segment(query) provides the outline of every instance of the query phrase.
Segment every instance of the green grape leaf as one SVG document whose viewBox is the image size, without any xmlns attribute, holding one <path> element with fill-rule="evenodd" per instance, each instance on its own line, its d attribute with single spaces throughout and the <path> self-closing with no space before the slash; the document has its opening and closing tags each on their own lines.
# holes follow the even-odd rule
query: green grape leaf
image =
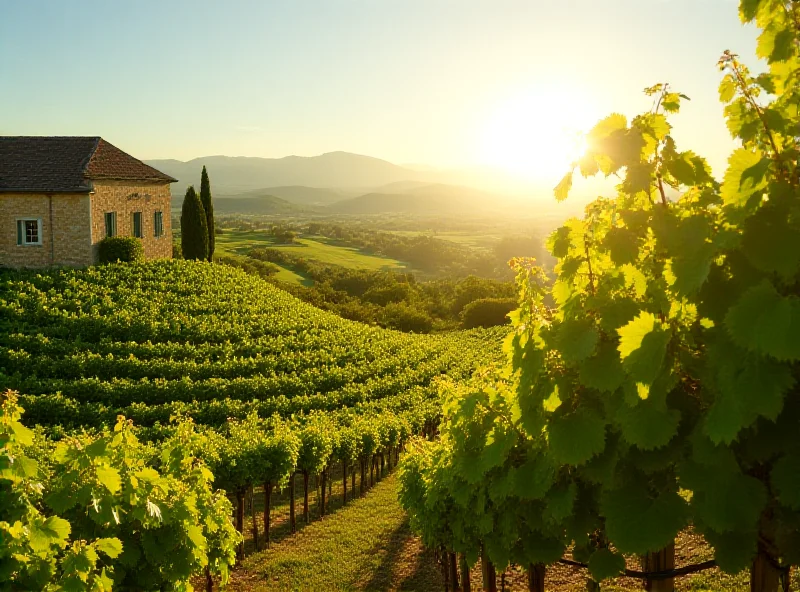
<svg viewBox="0 0 800 592">
<path fill-rule="evenodd" d="M 701 287 L 708 277 L 714 256 L 713 246 L 707 243 L 688 256 L 675 258 L 668 261 L 665 268 L 664 277 L 677 294 L 687 296 L 695 292 Z"/>
<path fill-rule="evenodd" d="M 742 348 L 771 356 L 779 360 L 800 360 L 800 299 L 794 296 L 788 297 L 781 296 L 769 281 L 765 280 L 747 290 L 729 310 L 725 319 L 726 326 L 734 342 Z"/>
<path fill-rule="evenodd" d="M 778 499 L 783 505 L 796 511 L 800 511 L 800 457 L 795 453 L 787 453 L 776 462 L 773 466 L 771 474 L 771 482 L 774 488 L 777 492 Z"/>
<path fill-rule="evenodd" d="M 694 154 L 690 152 L 685 152 L 677 156 L 677 158 L 671 159 L 665 162 L 667 171 L 671 174 L 678 183 L 685 186 L 691 186 L 695 185 L 697 176 L 692 158 Z"/>
<path fill-rule="evenodd" d="M 555 477 L 555 469 L 547 460 L 546 455 L 539 455 L 529 459 L 518 468 L 513 469 L 513 490 L 515 495 L 525 500 L 533 500 L 542 499 L 553 484 Z"/>
<path fill-rule="evenodd" d="M 602 330 L 611 333 L 616 333 L 617 329 L 627 324 L 635 318 L 640 311 L 640 305 L 634 300 L 630 298 L 618 298 L 605 305 L 603 309 L 604 313 L 600 319 L 600 326 Z"/>
<path fill-rule="evenodd" d="M 62 518 L 56 516 L 52 516 L 43 521 L 36 520 L 29 525 L 29 543 L 31 548 L 36 552 L 42 552 L 48 550 L 52 545 L 63 546 L 66 542 L 71 530 L 69 522 Z"/>
<path fill-rule="evenodd" d="M 795 216 L 788 215 L 781 208 L 767 206 L 762 208 L 745 222 L 742 240 L 742 249 L 749 261 L 760 270 L 767 272 L 774 272 L 780 274 L 785 280 L 790 281 L 797 273 L 800 268 L 800 227 Z"/>
<path fill-rule="evenodd" d="M 655 316 L 648 312 L 642 312 L 632 321 L 617 331 L 620 337 L 619 351 L 623 362 L 623 366 L 628 374 L 634 381 L 647 385 L 652 384 L 662 367 L 671 334 Z"/>
<path fill-rule="evenodd" d="M 566 320 L 560 326 L 558 330 L 557 344 L 561 354 L 562 359 L 568 364 L 580 362 L 590 356 L 594 351 L 599 338 L 598 332 L 591 322 L 587 320 Z"/>
<path fill-rule="evenodd" d="M 694 492 L 691 502 L 696 518 L 718 533 L 755 530 L 762 511 L 767 501 L 767 492 L 763 483 L 757 479 L 742 473 L 729 450 L 721 448 L 706 462 L 698 462 L 694 461 L 682 463 L 679 469 L 681 483 Z M 731 491 L 735 491 L 737 495 L 730 495 Z"/>
<path fill-rule="evenodd" d="M 707 414 L 705 429 L 707 434 L 715 444 L 722 442 L 729 444 L 733 441 L 741 430 L 750 426 L 760 415 L 774 422 L 783 407 L 784 398 L 795 382 L 790 366 L 765 357 L 749 355 L 734 347 L 719 344 L 709 349 L 711 360 L 716 370 L 715 391 L 715 399 Z"/>
<path fill-rule="evenodd" d="M 554 189 L 554 194 L 557 201 L 564 201 L 568 196 L 573 184 L 574 171 L 571 171 L 565 175 Z"/>
<path fill-rule="evenodd" d="M 96 468 L 96 475 L 99 483 L 105 487 L 110 493 L 117 493 L 121 487 L 121 479 L 118 470 L 108 465 L 98 465 Z"/>
<path fill-rule="evenodd" d="M 672 542 L 677 534 L 687 523 L 688 508 L 685 502 L 677 492 L 664 491 L 654 498 L 641 482 L 631 482 L 619 489 L 605 491 L 601 496 L 600 506 L 601 514 L 606 518 L 606 531 L 610 540 L 619 552 L 625 554 L 632 553 L 641 554 L 662 549 Z"/>
<path fill-rule="evenodd" d="M 571 513 L 577 497 L 577 485 L 573 482 L 568 483 L 570 484 L 553 487 L 547 494 L 545 499 L 546 503 L 544 515 L 548 520 L 555 523 L 559 523 L 569 516 Z"/>
<path fill-rule="evenodd" d="M 604 246 L 609 250 L 612 262 L 616 265 L 622 265 L 635 262 L 638 256 L 639 249 L 637 236 L 630 230 L 623 228 L 612 228 L 606 235 L 604 242 Z"/>
<path fill-rule="evenodd" d="M 534 565 L 539 564 L 543 564 L 547 565 L 555 562 L 562 557 L 564 550 L 564 544 L 556 538 L 546 536 L 535 531 L 531 534 L 522 538 L 523 553 L 528 564 Z"/>
<path fill-rule="evenodd" d="M 487 472 L 493 468 L 503 464 L 509 452 L 513 448 L 515 441 L 515 434 L 510 430 L 505 429 L 503 424 L 495 426 L 488 436 L 481 457 L 480 465 L 483 472 Z"/>
<path fill-rule="evenodd" d="M 589 559 L 588 564 L 588 568 L 594 582 L 601 582 L 606 579 L 612 578 L 624 573 L 626 566 L 625 558 L 621 555 L 613 552 L 605 548 L 601 548 L 594 552 Z"/>
<path fill-rule="evenodd" d="M 757 56 L 765 60 L 769 63 L 785 61 L 791 57 L 793 52 L 793 45 L 795 41 L 795 32 L 789 29 L 770 26 L 765 29 L 759 36 L 756 51 Z"/>
<path fill-rule="evenodd" d="M 550 450 L 557 463 L 577 466 L 583 464 L 594 456 L 602 452 L 605 446 L 605 422 L 599 417 L 584 408 L 570 414 L 553 418 L 548 427 L 548 434 Z"/>
<path fill-rule="evenodd" d="M 612 133 L 627 129 L 627 118 L 623 115 L 615 112 L 597 123 L 587 135 L 587 139 L 591 145 L 591 140 L 598 140 L 609 137 Z"/>
<path fill-rule="evenodd" d="M 601 345 L 595 355 L 582 361 L 579 368 L 581 382 L 588 387 L 607 392 L 614 392 L 624 383 L 625 375 L 619 354 L 613 344 L 606 342 Z"/>
<path fill-rule="evenodd" d="M 94 545 L 97 551 L 102 553 L 111 558 L 117 558 L 122 552 L 122 544 L 120 540 L 116 538 L 102 538 L 95 541 Z"/>
<path fill-rule="evenodd" d="M 767 188 L 768 182 L 766 177 L 770 162 L 769 158 L 764 157 L 759 151 L 752 152 L 744 148 L 739 148 L 731 155 L 721 188 L 721 195 L 725 204 L 740 207 L 744 206 L 754 194 L 761 193 Z"/>
<path fill-rule="evenodd" d="M 740 0 L 739 12 L 741 20 L 746 23 L 752 21 L 756 16 L 763 0 Z"/>
<path fill-rule="evenodd" d="M 644 400 L 640 400 L 634 405 L 623 404 L 617 412 L 616 417 L 620 425 L 623 438 L 631 444 L 642 450 L 651 450 L 663 447 L 674 437 L 677 432 L 680 419 L 680 412 L 674 409 L 669 409 L 663 401 L 656 397 L 651 397 Z"/>
<path fill-rule="evenodd" d="M 737 88 L 737 84 L 735 78 L 729 74 L 724 76 L 719 87 L 719 100 L 723 103 L 729 103 L 735 96 Z"/>
<path fill-rule="evenodd" d="M 708 543 L 714 547 L 714 558 L 722 571 L 729 574 L 734 575 L 751 566 L 752 561 L 756 554 L 758 535 L 756 531 L 748 532 L 734 532 L 720 533 L 706 529 L 703 533 Z"/>
<path fill-rule="evenodd" d="M 551 234 L 548 239 L 547 244 L 548 249 L 553 256 L 559 259 L 565 258 L 569 253 L 571 242 L 571 228 L 565 225 L 560 227 Z"/>
</svg>

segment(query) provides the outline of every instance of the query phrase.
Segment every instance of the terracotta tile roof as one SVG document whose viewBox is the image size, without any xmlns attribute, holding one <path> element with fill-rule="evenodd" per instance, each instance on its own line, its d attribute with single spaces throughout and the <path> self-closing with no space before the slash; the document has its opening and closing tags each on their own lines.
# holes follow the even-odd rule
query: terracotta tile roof
<svg viewBox="0 0 800 592">
<path fill-rule="evenodd" d="M 177 180 L 145 164 L 98 137 L 54 137 L 0 136 L 0 192 L 86 192 L 91 190 L 91 179 L 142 181 L 170 183 Z"/>
</svg>

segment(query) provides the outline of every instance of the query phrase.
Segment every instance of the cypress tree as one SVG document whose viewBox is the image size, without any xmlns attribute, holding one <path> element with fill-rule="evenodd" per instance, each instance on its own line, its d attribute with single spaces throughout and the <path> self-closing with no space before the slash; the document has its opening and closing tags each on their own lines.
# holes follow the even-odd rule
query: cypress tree
<svg viewBox="0 0 800 592">
<path fill-rule="evenodd" d="M 207 225 L 208 239 L 208 261 L 211 262 L 215 248 L 215 230 L 214 215 L 209 177 L 205 166 L 203 166 L 201 177 L 200 199 L 205 212 Z"/>
<path fill-rule="evenodd" d="M 184 259 L 191 260 L 206 260 L 208 256 L 208 239 L 207 220 L 202 203 L 193 186 L 189 186 L 186 192 L 182 208 L 181 219 L 181 246 Z"/>
</svg>

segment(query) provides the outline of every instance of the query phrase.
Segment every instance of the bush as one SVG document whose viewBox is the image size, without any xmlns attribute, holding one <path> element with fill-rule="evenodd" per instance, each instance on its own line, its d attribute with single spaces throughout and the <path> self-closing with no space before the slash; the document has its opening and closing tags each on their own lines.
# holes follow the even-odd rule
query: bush
<svg viewBox="0 0 800 592">
<path fill-rule="evenodd" d="M 381 325 L 385 327 L 402 331 L 420 333 L 428 333 L 432 330 L 433 324 L 433 319 L 425 313 L 414 309 L 404 304 L 391 303 L 384 307 L 381 321 Z"/>
<path fill-rule="evenodd" d="M 512 298 L 486 298 L 473 301 L 465 306 L 462 313 L 462 323 L 464 328 L 489 327 L 507 324 L 509 321 L 507 315 L 518 307 L 517 299 Z"/>
<path fill-rule="evenodd" d="M 129 262 L 144 261 L 144 254 L 142 242 L 139 238 L 133 237 L 125 237 L 117 236 L 115 237 L 107 237 L 99 242 L 98 258 L 100 263 Z"/>
</svg>

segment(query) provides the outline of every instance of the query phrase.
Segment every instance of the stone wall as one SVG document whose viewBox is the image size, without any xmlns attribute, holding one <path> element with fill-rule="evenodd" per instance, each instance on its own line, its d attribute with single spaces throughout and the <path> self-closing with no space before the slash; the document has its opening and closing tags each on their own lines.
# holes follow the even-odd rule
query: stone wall
<svg viewBox="0 0 800 592">
<path fill-rule="evenodd" d="M 0 265 L 11 267 L 44 267 L 54 265 L 82 266 L 92 263 L 91 237 L 89 221 L 90 211 L 90 199 L 88 194 L 10 194 L 0 194 Z M 17 231 L 16 224 L 18 218 L 37 218 L 41 220 L 41 245 L 17 245 Z"/>
<path fill-rule="evenodd" d="M 0 266 L 14 267 L 83 266 L 97 262 L 97 244 L 105 237 L 105 212 L 116 212 L 117 236 L 133 236 L 133 212 L 142 212 L 143 247 L 146 259 L 172 258 L 171 200 L 169 183 L 135 183 L 116 181 L 94 181 L 92 194 L 24 194 L 0 193 Z M 41 218 L 41 245 L 17 245 L 17 233 L 16 222 L 18 218 Z M 163 232 L 161 237 L 154 237 L 154 214 L 157 210 L 162 212 Z"/>
<path fill-rule="evenodd" d="M 97 250 L 97 243 L 105 237 L 105 212 L 116 212 L 116 226 L 117 236 L 133 236 L 133 212 L 142 212 L 142 222 L 144 255 L 147 259 L 172 258 L 171 202 L 170 187 L 167 183 L 132 184 L 124 181 L 97 181 L 93 182 L 94 190 L 91 196 L 91 240 L 95 261 Z M 164 234 L 160 237 L 154 237 L 154 214 L 157 210 L 162 212 Z"/>
</svg>

